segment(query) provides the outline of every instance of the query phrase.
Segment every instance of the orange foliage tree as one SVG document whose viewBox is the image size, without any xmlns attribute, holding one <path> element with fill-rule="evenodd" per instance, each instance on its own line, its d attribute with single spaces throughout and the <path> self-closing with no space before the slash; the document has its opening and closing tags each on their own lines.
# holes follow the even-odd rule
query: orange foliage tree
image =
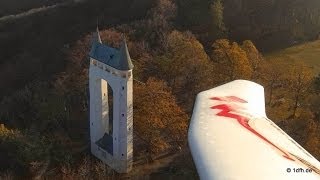
<svg viewBox="0 0 320 180">
<path fill-rule="evenodd" d="M 285 79 L 286 73 L 288 69 L 287 67 L 288 65 L 282 61 L 277 59 L 272 59 L 261 63 L 258 73 L 259 73 L 259 81 L 265 88 L 267 92 L 267 97 L 265 98 L 268 98 L 267 103 L 268 105 L 272 105 L 276 89 L 283 87 L 285 87 L 285 83 L 286 81 Z"/>
<path fill-rule="evenodd" d="M 290 70 L 288 74 L 288 88 L 291 92 L 293 101 L 292 106 L 292 111 L 293 111 L 291 116 L 294 118 L 296 115 L 298 107 L 302 104 L 305 98 L 309 95 L 311 91 L 312 85 L 314 79 L 314 75 L 311 68 L 307 67 L 304 63 L 300 62 L 296 63 L 294 63 L 290 68 Z"/>
<path fill-rule="evenodd" d="M 230 40 L 224 39 L 219 39 L 214 42 L 212 46 L 213 50 L 211 57 L 211 58 L 220 68 L 219 67 L 219 72 L 226 75 L 227 77 L 227 81 L 229 81 L 237 79 L 250 79 L 252 75 L 252 69 L 249 60 L 245 51 L 235 42 L 232 43 L 228 41 Z"/>
<path fill-rule="evenodd" d="M 241 46 L 241 47 L 246 53 L 248 59 L 251 66 L 253 72 L 252 73 L 252 79 L 257 79 L 259 74 L 258 71 L 259 67 L 260 69 L 261 64 L 263 61 L 263 57 L 262 55 L 255 46 L 252 41 L 248 40 L 244 40 Z"/>
<path fill-rule="evenodd" d="M 163 151 L 170 147 L 170 145 L 176 146 L 179 145 L 184 145 L 186 141 L 187 127 L 188 117 L 184 111 L 177 105 L 175 99 L 170 90 L 164 81 L 158 80 L 154 78 L 149 78 L 145 84 L 134 84 L 134 129 L 135 135 L 145 142 L 148 152 L 153 155 Z"/>
<path fill-rule="evenodd" d="M 168 43 L 169 47 L 167 52 L 163 55 L 155 58 L 157 66 L 157 72 L 155 75 L 167 81 L 173 92 L 178 98 L 188 112 L 191 111 L 194 100 L 196 94 L 203 90 L 214 87 L 217 83 L 216 81 L 220 79 L 218 74 L 213 74 L 216 72 L 212 62 L 211 62 L 202 45 L 189 31 L 184 33 L 177 31 L 172 31 L 168 37 Z"/>
<path fill-rule="evenodd" d="M 312 154 L 319 160 L 320 160 L 320 135 L 319 133 L 320 129 L 320 125 L 314 122 L 309 124 L 309 129 L 305 132 L 308 132 L 308 138 L 305 145 L 306 149 Z"/>
</svg>

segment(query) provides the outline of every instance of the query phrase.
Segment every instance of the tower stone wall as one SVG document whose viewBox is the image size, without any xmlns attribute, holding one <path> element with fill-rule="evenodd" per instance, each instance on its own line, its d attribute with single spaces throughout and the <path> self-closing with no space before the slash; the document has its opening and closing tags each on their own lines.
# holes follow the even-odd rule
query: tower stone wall
<svg viewBox="0 0 320 180">
<path fill-rule="evenodd" d="M 125 41 L 123 41 L 120 49 L 116 49 L 102 44 L 98 31 L 95 35 L 96 39 L 93 43 L 90 55 L 89 79 L 90 101 L 90 127 L 91 149 L 92 154 L 94 155 L 119 173 L 126 173 L 130 171 L 132 167 L 133 151 L 133 102 L 132 98 L 133 89 L 132 64 Z M 109 118 L 109 113 L 108 94 L 108 85 L 110 85 L 113 93 L 112 114 L 113 116 Z M 108 130 L 112 127 L 112 131 Z"/>
</svg>

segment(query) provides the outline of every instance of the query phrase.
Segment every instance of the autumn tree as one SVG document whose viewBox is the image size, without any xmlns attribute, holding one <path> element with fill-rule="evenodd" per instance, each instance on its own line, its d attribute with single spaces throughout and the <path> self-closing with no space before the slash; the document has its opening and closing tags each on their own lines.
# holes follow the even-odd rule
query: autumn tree
<svg viewBox="0 0 320 180">
<path fill-rule="evenodd" d="M 317 131 L 313 131 L 310 135 L 305 146 L 308 151 L 312 154 L 318 159 L 320 159 L 320 140 L 319 133 L 318 133 L 320 129 L 319 130 L 319 127 Z"/>
<path fill-rule="evenodd" d="M 128 42 L 126 43 L 130 43 L 130 41 L 128 41 L 128 37 L 126 37 L 126 35 L 113 28 L 111 28 L 109 29 L 101 30 L 100 32 L 100 36 L 103 43 L 108 45 L 109 46 L 116 48 L 120 48 L 121 43 L 123 38 L 125 37 Z"/>
<path fill-rule="evenodd" d="M 318 74 L 314 81 L 314 88 L 316 92 L 320 94 L 320 74 Z"/>
<path fill-rule="evenodd" d="M 320 136 L 319 132 L 320 130 L 320 126 L 319 122 L 315 121 L 311 121 L 308 125 L 308 129 L 307 129 L 301 134 L 306 133 L 307 135 L 307 139 L 305 144 L 305 148 L 318 159 L 320 159 Z"/>
<path fill-rule="evenodd" d="M 198 42 L 194 36 L 190 33 L 183 33 L 176 31 L 174 31 L 169 35 L 168 40 L 169 48 L 165 55 L 160 57 L 159 58 L 158 62 L 163 71 L 163 76 L 168 80 L 169 84 L 174 89 L 186 80 L 188 79 L 188 74 L 193 75 L 192 69 L 199 63 L 207 60 L 208 58 L 200 42 Z"/>
<path fill-rule="evenodd" d="M 259 82 L 261 82 L 266 89 L 267 91 L 267 102 L 268 106 L 273 104 L 274 94 L 276 90 L 282 87 L 284 87 L 286 81 L 285 78 L 285 73 L 287 73 L 286 68 L 288 65 L 282 61 L 278 59 L 273 59 L 266 61 L 261 64 L 261 67 L 258 72 L 259 74 Z"/>
<path fill-rule="evenodd" d="M 303 101 L 307 95 L 309 95 L 312 85 L 314 75 L 311 69 L 312 68 L 307 67 L 304 63 L 299 62 L 294 64 L 290 67 L 290 71 L 288 73 L 288 79 L 287 77 L 288 83 L 288 89 L 291 91 L 293 100 L 292 111 L 292 113 L 291 117 L 295 118 L 297 114 L 297 110 L 299 106 L 303 103 Z"/>
<path fill-rule="evenodd" d="M 229 40 L 225 39 L 219 39 L 214 42 L 212 46 L 213 50 L 212 52 L 211 59 L 219 65 L 220 71 L 222 73 L 226 75 L 227 76 L 227 80 L 229 81 L 237 79 L 250 79 L 250 78 L 252 74 L 252 68 L 251 68 L 249 60 L 245 51 L 241 49 L 241 48 L 236 42 L 230 43 Z"/>
<path fill-rule="evenodd" d="M 85 92 L 85 88 L 88 81 L 88 77 L 87 76 L 88 72 L 87 70 L 89 66 L 88 57 L 88 53 L 90 49 L 92 41 L 92 35 L 90 34 L 85 36 L 78 40 L 70 46 L 65 50 L 66 60 L 66 66 L 65 71 L 60 73 L 56 76 L 56 80 L 54 84 L 56 92 L 60 95 L 64 95 L 68 100 L 68 96 L 72 96 L 73 93 L 78 96 L 83 94 Z"/>
<path fill-rule="evenodd" d="M 263 56 L 261 54 L 257 49 L 253 42 L 249 40 L 244 40 L 241 46 L 241 47 L 246 53 L 248 59 L 252 69 L 252 79 L 257 79 L 259 74 L 258 75 L 258 70 L 263 60 Z"/>
<path fill-rule="evenodd" d="M 135 120 L 134 127 L 136 135 L 146 144 L 148 152 L 152 155 L 162 152 L 166 150 L 171 146 L 184 145 L 186 137 L 187 129 L 188 116 L 181 109 L 176 103 L 175 99 L 171 92 L 171 91 L 164 81 L 158 80 L 154 78 L 149 78 L 145 84 L 134 83 L 134 116 Z"/>
<path fill-rule="evenodd" d="M 320 124 L 320 107 L 319 109 L 320 105 L 320 95 L 315 93 L 312 93 L 306 100 L 310 105 L 309 104 L 310 109 L 313 113 L 315 117 L 316 122 Z"/>
<path fill-rule="evenodd" d="M 203 90 L 205 90 L 214 87 L 220 79 L 215 74 L 213 63 L 209 59 L 201 43 L 189 32 L 182 33 L 177 31 L 170 32 L 168 39 L 168 44 L 169 46 L 168 51 L 166 51 L 164 55 L 156 57 L 155 61 L 157 69 L 155 75 L 160 78 L 165 79 L 170 87 L 171 87 L 173 92 L 184 107 L 188 112 L 191 111 L 194 100 L 196 94 Z"/>
<path fill-rule="evenodd" d="M 313 87 L 313 92 L 309 97 L 307 101 L 311 102 L 310 103 L 310 108 L 314 114 L 315 116 L 315 118 L 319 124 L 320 125 L 320 93 L 320 74 L 314 78 Z"/>
</svg>

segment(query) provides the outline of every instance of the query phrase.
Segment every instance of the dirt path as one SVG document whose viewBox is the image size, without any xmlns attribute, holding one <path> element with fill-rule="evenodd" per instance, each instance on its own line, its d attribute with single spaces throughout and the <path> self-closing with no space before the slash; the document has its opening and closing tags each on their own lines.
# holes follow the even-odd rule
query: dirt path
<svg viewBox="0 0 320 180">
<path fill-rule="evenodd" d="M 0 18 L 0 23 L 1 21 L 10 20 L 8 19 L 12 20 L 28 16 L 33 15 L 33 14 L 49 10 L 49 9 L 53 9 L 55 8 L 64 6 L 70 4 L 70 2 L 64 2 L 66 3 L 61 3 L 49 6 L 37 8 L 34 8 L 24 12 L 17 14 L 11 15 L 7 15 Z"/>
</svg>

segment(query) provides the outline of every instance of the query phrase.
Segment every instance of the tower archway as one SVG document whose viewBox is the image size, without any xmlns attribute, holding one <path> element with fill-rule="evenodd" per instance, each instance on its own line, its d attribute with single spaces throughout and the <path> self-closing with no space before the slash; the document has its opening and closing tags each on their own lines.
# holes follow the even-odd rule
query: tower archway
<svg viewBox="0 0 320 180">
<path fill-rule="evenodd" d="M 97 95 L 95 101 L 95 106 L 96 115 L 94 118 L 99 120 L 95 122 L 97 126 L 101 128 L 100 131 L 101 133 L 97 134 L 97 139 L 95 143 L 101 148 L 110 154 L 113 155 L 113 122 L 114 116 L 113 118 L 114 111 L 113 113 L 114 106 L 113 101 L 114 101 L 113 97 L 114 97 L 112 88 L 108 82 L 106 80 L 102 79 L 98 79 L 95 81 L 97 88 L 98 86 L 97 90 L 101 92 L 96 92 Z"/>
</svg>

